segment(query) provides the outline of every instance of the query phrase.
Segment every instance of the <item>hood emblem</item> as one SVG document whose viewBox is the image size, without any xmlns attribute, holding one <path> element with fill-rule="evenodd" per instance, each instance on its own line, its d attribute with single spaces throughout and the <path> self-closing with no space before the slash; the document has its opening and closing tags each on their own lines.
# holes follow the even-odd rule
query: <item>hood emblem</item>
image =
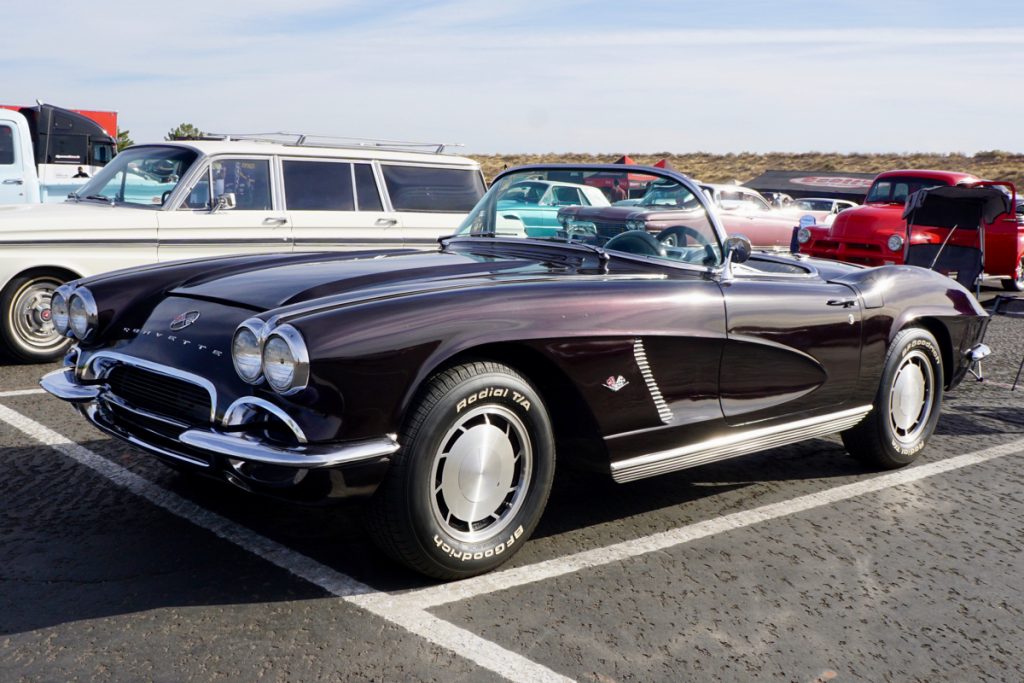
<svg viewBox="0 0 1024 683">
<path fill-rule="evenodd" d="M 191 310 L 182 313 L 173 318 L 169 326 L 172 331 L 177 331 L 188 327 L 194 323 L 200 318 L 200 311 Z"/>
<path fill-rule="evenodd" d="M 622 376 L 620 374 L 618 377 L 612 376 L 608 377 L 603 386 L 612 391 L 617 392 L 630 383 Z"/>
</svg>

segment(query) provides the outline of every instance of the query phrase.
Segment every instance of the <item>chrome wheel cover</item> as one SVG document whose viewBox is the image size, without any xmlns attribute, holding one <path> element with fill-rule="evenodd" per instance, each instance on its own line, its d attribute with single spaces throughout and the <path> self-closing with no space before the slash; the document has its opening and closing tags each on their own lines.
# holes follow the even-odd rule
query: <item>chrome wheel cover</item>
<svg viewBox="0 0 1024 683">
<path fill-rule="evenodd" d="M 918 440 L 926 428 L 932 413 L 935 388 L 935 374 L 930 357 L 922 351 L 914 349 L 903 358 L 894 376 L 889 396 L 888 414 L 892 433 L 900 443 L 910 444 Z"/>
<path fill-rule="evenodd" d="M 459 417 L 443 438 L 431 464 L 430 493 L 431 509 L 436 522 L 453 538 L 470 544 L 492 538 L 502 532 L 512 521 L 522 506 L 529 488 L 533 467 L 533 452 L 529 434 L 523 422 L 513 412 L 499 405 L 486 405 L 474 409 Z"/>
<path fill-rule="evenodd" d="M 38 278 L 25 283 L 12 299 L 11 307 L 8 312 L 11 331 L 22 346 L 33 351 L 44 351 L 53 350 L 68 341 L 59 335 L 53 325 L 50 304 L 53 293 L 62 282 L 51 278 Z"/>
</svg>

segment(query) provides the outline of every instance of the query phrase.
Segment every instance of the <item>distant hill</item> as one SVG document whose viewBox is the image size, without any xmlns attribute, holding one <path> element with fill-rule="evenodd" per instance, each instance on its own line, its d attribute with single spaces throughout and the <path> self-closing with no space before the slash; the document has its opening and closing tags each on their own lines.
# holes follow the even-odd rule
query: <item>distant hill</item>
<svg viewBox="0 0 1024 683">
<path fill-rule="evenodd" d="M 904 168 L 951 170 L 968 172 L 989 180 L 1010 180 L 1024 193 L 1024 155 L 995 150 L 970 155 L 958 154 L 842 154 L 813 152 L 794 154 L 774 153 L 762 154 L 744 153 L 723 155 L 703 153 L 674 154 L 666 152 L 649 154 L 628 153 L 638 164 L 652 164 L 665 158 L 678 170 L 694 178 L 708 182 L 747 181 L 770 169 L 781 170 L 836 171 L 873 173 Z M 489 181 L 505 167 L 537 163 L 612 163 L 623 154 L 598 155 L 581 153 L 564 154 L 527 154 L 477 155 L 473 157 L 481 163 L 485 175 Z"/>
</svg>

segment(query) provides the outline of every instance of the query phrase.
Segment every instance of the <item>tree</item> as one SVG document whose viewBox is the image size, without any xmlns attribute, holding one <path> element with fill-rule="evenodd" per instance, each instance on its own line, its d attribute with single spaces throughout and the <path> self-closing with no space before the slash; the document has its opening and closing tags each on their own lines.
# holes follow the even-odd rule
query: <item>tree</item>
<svg viewBox="0 0 1024 683">
<path fill-rule="evenodd" d="M 118 130 L 116 139 L 117 151 L 119 152 L 130 146 L 134 145 L 134 141 L 130 137 L 130 130 Z"/>
<path fill-rule="evenodd" d="M 182 123 L 175 128 L 169 131 L 164 140 L 192 140 L 202 138 L 205 134 L 199 129 L 192 124 L 188 123 Z"/>
</svg>

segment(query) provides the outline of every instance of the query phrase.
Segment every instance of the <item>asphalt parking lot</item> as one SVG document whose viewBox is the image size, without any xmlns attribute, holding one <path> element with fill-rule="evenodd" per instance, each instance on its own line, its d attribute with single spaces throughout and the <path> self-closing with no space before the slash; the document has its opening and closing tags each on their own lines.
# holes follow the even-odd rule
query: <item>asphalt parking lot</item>
<svg viewBox="0 0 1024 683">
<path fill-rule="evenodd" d="M 229 488 L 184 477 L 90 427 L 66 405 L 34 389 L 48 366 L 0 366 L 0 680 L 567 680 L 930 680 L 1024 680 L 1024 387 L 1009 391 L 1024 350 L 1024 305 L 1018 317 L 994 316 L 986 342 L 993 348 L 984 383 L 967 382 L 947 397 L 936 434 L 922 458 L 909 468 L 883 474 L 868 472 L 845 454 L 837 438 L 817 440 L 621 486 L 597 475 L 561 470 L 541 526 L 510 564 L 491 574 L 454 584 L 434 584 L 405 571 L 378 552 L 360 528 L 356 508 L 301 508 L 245 496 Z"/>
</svg>

